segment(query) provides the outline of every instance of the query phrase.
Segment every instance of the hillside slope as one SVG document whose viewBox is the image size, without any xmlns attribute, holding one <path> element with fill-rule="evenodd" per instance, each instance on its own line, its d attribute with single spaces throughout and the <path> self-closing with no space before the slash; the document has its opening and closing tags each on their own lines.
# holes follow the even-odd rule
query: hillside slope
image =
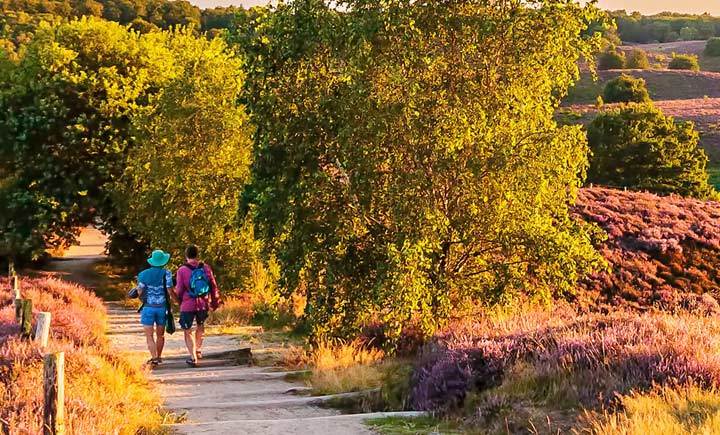
<svg viewBox="0 0 720 435">
<path fill-rule="evenodd" d="M 574 212 L 580 218 L 597 224 L 607 232 L 608 239 L 597 247 L 611 266 L 609 271 L 596 274 L 584 280 L 578 299 L 583 307 L 606 309 L 621 305 L 642 310 L 652 307 L 672 311 L 682 308 L 694 310 L 704 314 L 720 313 L 720 308 L 715 300 L 720 294 L 720 203 L 701 201 L 677 197 L 660 197 L 652 194 L 599 188 L 587 188 L 581 190 Z"/>
</svg>

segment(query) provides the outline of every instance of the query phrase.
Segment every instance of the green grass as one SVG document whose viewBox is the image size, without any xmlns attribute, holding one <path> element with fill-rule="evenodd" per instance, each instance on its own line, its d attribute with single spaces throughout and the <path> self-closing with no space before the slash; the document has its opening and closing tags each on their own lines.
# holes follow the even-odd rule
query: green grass
<svg viewBox="0 0 720 435">
<path fill-rule="evenodd" d="M 707 171 L 709 176 L 709 183 L 716 188 L 716 190 L 720 191 L 720 166 L 711 166 L 706 169 L 708 170 Z"/>
<path fill-rule="evenodd" d="M 472 432 L 462 428 L 457 422 L 441 420 L 429 416 L 427 417 L 404 418 L 394 417 L 389 417 L 374 419 L 368 419 L 365 423 L 381 434 L 386 435 L 405 435 L 438 434 L 471 434 Z"/>
</svg>

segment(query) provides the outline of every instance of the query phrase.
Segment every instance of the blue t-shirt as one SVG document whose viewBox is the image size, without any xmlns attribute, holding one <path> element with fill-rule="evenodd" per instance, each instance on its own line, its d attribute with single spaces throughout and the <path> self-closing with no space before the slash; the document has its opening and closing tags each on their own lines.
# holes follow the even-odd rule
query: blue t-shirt
<svg viewBox="0 0 720 435">
<path fill-rule="evenodd" d="M 172 288 L 173 284 L 173 280 L 172 273 L 166 269 L 158 267 L 152 267 L 141 272 L 138 276 L 138 287 L 143 288 L 143 295 L 145 302 L 145 306 L 156 307 L 166 307 L 166 288 L 163 286 L 164 282 L 168 289 Z M 165 282 L 162 280 L 165 275 Z"/>
</svg>

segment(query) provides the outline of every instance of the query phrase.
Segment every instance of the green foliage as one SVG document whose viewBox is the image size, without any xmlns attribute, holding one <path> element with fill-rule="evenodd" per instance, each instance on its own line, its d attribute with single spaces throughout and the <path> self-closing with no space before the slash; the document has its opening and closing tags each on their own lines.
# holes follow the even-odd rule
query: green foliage
<svg viewBox="0 0 720 435">
<path fill-rule="evenodd" d="M 665 13 L 649 16 L 644 16 L 636 12 L 629 15 L 624 11 L 616 11 L 611 13 L 617 24 L 618 33 L 623 41 L 636 43 L 671 42 L 681 39 L 686 40 L 704 40 L 716 36 L 720 36 L 720 18 L 707 15 L 692 15 L 672 13 Z"/>
<path fill-rule="evenodd" d="M 678 70 L 684 70 L 699 71 L 700 67 L 698 62 L 698 58 L 696 55 L 684 54 L 674 54 L 668 66 L 669 69 Z"/>
<path fill-rule="evenodd" d="M 196 38 L 186 29 L 155 37 L 163 41 L 174 61 L 166 73 L 170 76 L 161 90 L 133 120 L 133 134 L 138 141 L 129 154 L 122 178 L 115 186 L 115 200 L 120 206 L 123 224 L 152 245 L 171 252 L 176 263 L 184 262 L 183 249 L 192 242 L 202 247 L 204 257 L 220 270 L 225 285 L 231 288 L 243 287 L 250 274 L 250 267 L 257 259 L 257 249 L 250 222 L 236 226 L 241 190 L 249 175 L 252 128 L 243 107 L 236 104 L 243 85 L 242 64 L 229 52 L 223 40 Z"/>
<path fill-rule="evenodd" d="M 599 55 L 598 60 L 598 70 L 624 69 L 626 66 L 626 60 L 625 55 L 623 52 L 613 49 L 609 49 Z"/>
<path fill-rule="evenodd" d="M 33 16 L 53 16 L 65 18 L 78 18 L 84 16 L 100 18 L 128 25 L 138 19 L 152 24 L 157 27 L 167 29 L 173 26 L 193 26 L 200 29 L 201 19 L 201 12 L 199 8 L 184 0 L 97 0 L 0 0 L 0 10 L 4 14 L 17 13 Z"/>
<path fill-rule="evenodd" d="M 663 115 L 661 111 L 649 104 L 639 105 L 634 104 L 599 114 L 588 127 L 588 138 L 592 154 L 590 168 L 588 172 L 588 181 L 592 183 L 650 191 L 661 194 L 669 194 L 673 193 L 703 199 L 716 197 L 714 189 L 709 185 L 706 167 L 708 160 L 706 154 L 698 145 L 699 136 L 691 122 L 677 122 L 671 117 Z"/>
<path fill-rule="evenodd" d="M 627 55 L 626 68 L 631 69 L 650 69 L 650 64 L 647 55 L 642 49 L 634 49 Z"/>
<path fill-rule="evenodd" d="M 713 37 L 708 40 L 705 47 L 704 52 L 704 56 L 716 57 L 720 57 L 720 37 Z"/>
<path fill-rule="evenodd" d="M 245 193 L 261 237 L 280 262 L 286 288 L 306 293 L 306 315 L 316 334 L 350 334 L 369 321 L 380 321 L 395 338 L 409 322 L 416 322 L 425 333 L 430 333 L 466 301 L 499 301 L 521 291 L 546 297 L 554 291 L 572 291 L 574 281 L 598 260 L 585 229 L 567 214 L 585 170 L 587 148 L 578 126 L 559 127 L 552 119 L 559 100 L 578 77 L 577 58 L 591 55 L 600 43 L 600 34 L 583 35 L 588 22 L 601 17 L 595 9 L 551 0 L 527 8 L 514 1 L 408 2 L 350 2 L 342 14 L 315 0 L 299 0 L 253 20 L 248 27 L 231 35 L 247 58 L 247 102 L 257 131 L 252 183 Z"/>
<path fill-rule="evenodd" d="M 642 103 L 651 101 L 646 85 L 645 80 L 641 78 L 636 78 L 629 75 L 623 74 L 618 77 L 607 82 L 604 89 L 603 100 L 606 103 L 627 103 L 631 102 Z"/>
<path fill-rule="evenodd" d="M 12 179 L 10 211 L 17 210 L 4 216 L 2 232 L 18 234 L 43 233 L 49 247 L 72 240 L 75 228 L 100 215 L 109 218 L 113 213 L 106 187 L 113 178 L 122 172 L 124 155 L 130 144 L 129 119 L 160 83 L 170 57 L 157 52 L 152 41 L 130 32 L 116 24 L 91 18 L 62 24 L 41 24 L 32 39 L 22 51 L 22 55 L 5 74 L 7 79 L 0 88 L 0 164 Z M 21 249 L 36 254 L 44 247 L 36 243 L 39 237 L 33 236 L 33 250 Z M 38 206 L 31 220 L 25 211 L 32 201 Z M 6 249 L 18 248 L 6 245 Z"/>
</svg>

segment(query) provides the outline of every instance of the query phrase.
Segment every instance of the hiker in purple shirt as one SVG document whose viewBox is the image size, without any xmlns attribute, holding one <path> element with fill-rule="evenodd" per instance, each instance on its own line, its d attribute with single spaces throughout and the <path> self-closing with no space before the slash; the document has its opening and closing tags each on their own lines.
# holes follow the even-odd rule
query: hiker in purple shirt
<svg viewBox="0 0 720 435">
<path fill-rule="evenodd" d="M 179 323 L 184 332 L 185 341 L 190 357 L 186 362 L 190 367 L 197 367 L 198 360 L 202 358 L 202 346 L 204 330 L 204 323 L 208 316 L 208 311 L 217 309 L 222 303 L 216 281 L 211 268 L 199 260 L 199 250 L 197 246 L 191 245 L 185 250 L 186 263 L 178 269 L 176 277 L 176 287 L 175 292 L 180 302 L 180 316 Z M 192 329 L 194 321 L 197 325 L 194 335 Z"/>
</svg>

